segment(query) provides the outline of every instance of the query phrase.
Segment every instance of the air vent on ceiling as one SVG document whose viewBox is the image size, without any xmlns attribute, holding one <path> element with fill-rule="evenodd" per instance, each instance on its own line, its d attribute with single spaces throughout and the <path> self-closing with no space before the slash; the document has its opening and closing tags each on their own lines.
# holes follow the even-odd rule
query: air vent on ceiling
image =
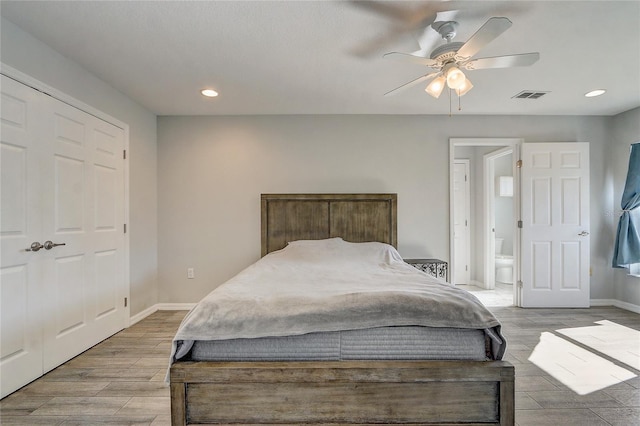
<svg viewBox="0 0 640 426">
<path fill-rule="evenodd" d="M 538 99 L 548 93 L 550 92 L 546 91 L 534 91 L 526 90 L 519 93 L 512 97 L 512 98 L 519 99 Z"/>
</svg>

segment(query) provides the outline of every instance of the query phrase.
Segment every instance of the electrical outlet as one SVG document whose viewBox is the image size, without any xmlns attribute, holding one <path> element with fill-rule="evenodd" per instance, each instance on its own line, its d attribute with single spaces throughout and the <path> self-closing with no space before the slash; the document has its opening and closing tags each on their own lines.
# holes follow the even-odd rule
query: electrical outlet
<svg viewBox="0 0 640 426">
<path fill-rule="evenodd" d="M 187 278 L 190 279 L 194 279 L 195 275 L 194 274 L 194 268 L 188 268 L 187 271 Z"/>
</svg>

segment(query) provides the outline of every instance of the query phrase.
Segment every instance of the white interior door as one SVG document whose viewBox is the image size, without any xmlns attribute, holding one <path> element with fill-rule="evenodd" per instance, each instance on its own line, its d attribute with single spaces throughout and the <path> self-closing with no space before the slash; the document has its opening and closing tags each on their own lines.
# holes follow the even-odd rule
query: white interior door
<svg viewBox="0 0 640 426">
<path fill-rule="evenodd" d="M 1 85 L 0 128 L 1 195 L 0 238 L 1 249 L 0 286 L 0 379 L 2 397 L 43 374 L 42 353 L 42 325 L 46 318 L 42 304 L 42 259 L 34 252 L 24 251 L 35 241 L 41 241 L 42 223 L 39 216 L 33 213 L 34 207 L 39 205 L 42 192 L 37 174 L 44 156 L 44 150 L 39 138 L 42 133 L 42 121 L 37 119 L 42 113 L 38 93 L 2 75 Z"/>
<path fill-rule="evenodd" d="M 522 237 L 522 307 L 588 307 L 590 298 L 590 283 L 589 270 L 590 266 L 589 163 L 589 143 L 525 143 L 522 152 L 522 218 L 523 222 Z"/>
<path fill-rule="evenodd" d="M 2 397 L 125 327 L 127 323 L 127 311 L 123 302 L 128 291 L 125 277 L 124 228 L 124 130 L 3 76 L 2 77 L 2 346 L 0 364 L 2 376 Z M 34 242 L 46 246 L 36 251 L 25 251 Z"/>
<path fill-rule="evenodd" d="M 470 208 L 469 165 L 469 160 L 455 160 L 453 177 L 454 211 L 453 217 L 454 225 L 454 251 L 455 259 L 454 264 L 455 269 L 453 275 L 454 284 L 466 285 L 470 283 Z"/>
<path fill-rule="evenodd" d="M 44 366 L 45 372 L 125 327 L 124 290 L 124 192 L 123 153 L 124 136 L 122 130 L 75 108 L 51 98 L 47 98 L 49 115 L 47 134 L 50 147 L 49 156 L 42 171 L 45 209 L 43 217 L 43 239 L 62 245 L 49 250 L 43 250 L 45 291 L 50 320 L 45 323 L 44 342 Z"/>
</svg>

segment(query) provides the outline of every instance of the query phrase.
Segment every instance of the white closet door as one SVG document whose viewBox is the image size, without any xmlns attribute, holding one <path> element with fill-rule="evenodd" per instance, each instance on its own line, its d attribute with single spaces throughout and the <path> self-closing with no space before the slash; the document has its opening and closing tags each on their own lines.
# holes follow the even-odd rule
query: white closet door
<svg viewBox="0 0 640 426">
<path fill-rule="evenodd" d="M 50 150 L 42 171 L 45 208 L 43 212 L 43 239 L 62 245 L 43 251 L 45 292 L 49 321 L 45 322 L 44 343 L 44 368 L 46 372 L 124 327 L 124 230 L 123 131 L 82 111 L 48 97 L 47 133 Z"/>
<path fill-rule="evenodd" d="M 1 253 L 0 282 L 0 379 L 2 397 L 43 374 L 42 355 L 42 324 L 47 318 L 42 305 L 42 260 L 38 252 L 24 251 L 35 241 L 41 241 L 42 223 L 39 211 L 41 194 L 39 172 L 44 154 L 44 147 L 39 138 L 42 133 L 42 121 L 37 118 L 42 114 L 39 93 L 2 75 L 1 86 L 0 127 L 1 197 L 0 235 Z"/>
<path fill-rule="evenodd" d="M 64 103 L 2 76 L 2 263 L 1 268 L 2 334 L 0 363 L 2 378 L 2 397 L 127 326 L 127 311 L 123 302 L 128 291 L 125 277 L 124 200 L 125 189 L 123 152 L 125 139 L 123 130 Z M 33 242 L 46 246 L 36 251 L 25 251 Z"/>
</svg>

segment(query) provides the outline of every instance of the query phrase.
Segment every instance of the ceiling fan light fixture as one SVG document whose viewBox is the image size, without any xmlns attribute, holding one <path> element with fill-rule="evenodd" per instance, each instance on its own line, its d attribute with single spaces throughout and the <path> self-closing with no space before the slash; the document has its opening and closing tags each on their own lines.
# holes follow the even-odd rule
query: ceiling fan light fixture
<svg viewBox="0 0 640 426">
<path fill-rule="evenodd" d="M 464 95 L 468 92 L 474 87 L 472 83 L 471 83 L 469 79 L 465 79 L 463 86 L 458 89 L 455 90 L 458 96 L 460 97 Z"/>
<path fill-rule="evenodd" d="M 425 89 L 428 94 L 437 99 L 441 94 L 443 90 L 445 85 L 446 79 L 444 75 L 440 75 L 429 83 Z"/>
<path fill-rule="evenodd" d="M 457 90 L 462 88 L 465 84 L 466 78 L 465 74 L 456 66 L 452 66 L 447 69 L 446 74 L 446 78 L 447 84 L 449 88 Z"/>
</svg>

